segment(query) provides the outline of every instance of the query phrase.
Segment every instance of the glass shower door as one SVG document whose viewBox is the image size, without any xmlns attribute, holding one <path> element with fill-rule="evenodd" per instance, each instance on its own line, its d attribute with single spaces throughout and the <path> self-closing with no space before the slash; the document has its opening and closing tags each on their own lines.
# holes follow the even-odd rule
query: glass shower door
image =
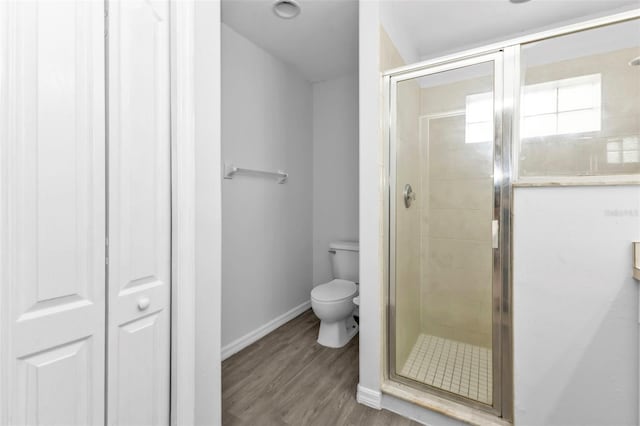
<svg viewBox="0 0 640 426">
<path fill-rule="evenodd" d="M 496 409 L 495 395 L 499 390 L 499 331 L 500 261 L 498 242 L 500 179 L 499 166 L 501 111 L 498 80 L 500 55 L 495 54 L 461 62 L 395 76 L 390 79 L 389 191 L 389 256 L 390 309 L 389 350 L 390 374 L 393 379 L 487 409 Z"/>
</svg>

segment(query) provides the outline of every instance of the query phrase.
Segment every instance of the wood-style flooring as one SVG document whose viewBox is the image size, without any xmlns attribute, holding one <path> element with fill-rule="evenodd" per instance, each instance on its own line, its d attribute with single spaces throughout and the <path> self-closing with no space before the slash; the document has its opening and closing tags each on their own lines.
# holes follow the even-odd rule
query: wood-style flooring
<svg viewBox="0 0 640 426">
<path fill-rule="evenodd" d="M 273 425 L 312 425 L 327 426 L 356 425 L 360 426 L 393 425 L 402 426 L 419 424 L 387 411 L 373 409 L 357 403 L 355 399 L 358 376 L 358 340 L 357 335 L 345 348 L 335 349 L 323 347 L 316 342 L 320 322 L 313 313 L 309 310 L 243 350 L 222 362 L 222 390 L 223 426 L 246 425 L 268 426 Z"/>
</svg>

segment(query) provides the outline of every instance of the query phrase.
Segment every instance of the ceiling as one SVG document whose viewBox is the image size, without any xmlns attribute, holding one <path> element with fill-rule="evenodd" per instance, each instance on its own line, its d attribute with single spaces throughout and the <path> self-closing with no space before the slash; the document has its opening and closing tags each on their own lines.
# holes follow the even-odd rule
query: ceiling
<svg viewBox="0 0 640 426">
<path fill-rule="evenodd" d="M 640 6 L 640 0 L 534 0 L 516 5 L 508 0 L 381 0 L 381 21 L 406 61 L 412 62 L 462 50 L 571 22 Z M 306 79 L 313 82 L 326 80 L 358 70 L 358 0 L 298 0 L 302 10 L 298 17 L 288 20 L 277 18 L 271 8 L 274 0 L 222 0 L 222 21 L 256 44 L 299 70 Z"/>
<path fill-rule="evenodd" d="M 312 82 L 327 80 L 351 72 L 356 72 L 358 65 L 358 0 L 298 0 L 302 12 L 294 19 L 281 19 L 272 12 L 273 0 L 222 0 L 222 21 L 236 31 L 275 56 L 297 68 L 306 79 Z"/>
</svg>

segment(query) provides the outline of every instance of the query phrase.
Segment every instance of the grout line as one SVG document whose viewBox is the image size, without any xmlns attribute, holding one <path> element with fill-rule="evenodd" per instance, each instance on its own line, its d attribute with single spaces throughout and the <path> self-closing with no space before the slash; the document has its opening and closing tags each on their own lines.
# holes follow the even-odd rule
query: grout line
<svg viewBox="0 0 640 426">
<path fill-rule="evenodd" d="M 492 397 L 492 355 L 490 349 L 453 340 L 425 334 L 421 334 L 416 341 L 405 364 L 402 369 L 403 375 L 415 380 L 491 405 Z"/>
</svg>

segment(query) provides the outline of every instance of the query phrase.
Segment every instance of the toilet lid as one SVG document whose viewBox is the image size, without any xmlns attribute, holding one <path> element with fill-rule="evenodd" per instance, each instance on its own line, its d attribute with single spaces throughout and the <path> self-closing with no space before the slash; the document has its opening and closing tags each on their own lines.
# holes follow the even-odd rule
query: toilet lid
<svg viewBox="0 0 640 426">
<path fill-rule="evenodd" d="M 322 302 L 326 302 L 337 301 L 354 296 L 357 292 L 357 288 L 355 282 L 340 279 L 336 279 L 328 283 L 316 286 L 311 292 L 311 297 L 317 301 Z"/>
</svg>

